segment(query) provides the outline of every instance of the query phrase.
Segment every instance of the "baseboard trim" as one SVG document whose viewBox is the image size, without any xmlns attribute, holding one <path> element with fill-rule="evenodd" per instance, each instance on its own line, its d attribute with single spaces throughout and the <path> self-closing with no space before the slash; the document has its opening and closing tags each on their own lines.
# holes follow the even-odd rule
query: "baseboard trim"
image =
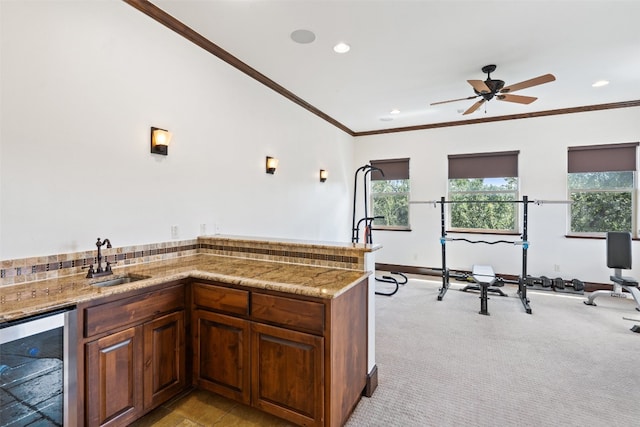
<svg viewBox="0 0 640 427">
<path fill-rule="evenodd" d="M 365 388 L 363 391 L 363 395 L 367 397 L 371 397 L 377 388 L 378 384 L 378 370 L 376 364 L 368 374 Z"/>
<path fill-rule="evenodd" d="M 409 274 L 413 274 L 438 277 L 439 279 L 442 275 L 441 270 L 429 267 L 412 266 L 392 264 L 382 263 L 376 263 L 376 270 L 379 270 L 393 272 L 399 272 Z M 613 285 L 604 283 L 592 282 L 585 282 L 585 292 L 591 292 L 599 290 L 613 290 Z M 498 274 L 496 275 L 507 280 L 517 280 L 518 276 Z M 471 273 L 468 271 L 460 271 L 456 270 L 457 272 L 464 273 Z"/>
<path fill-rule="evenodd" d="M 380 263 L 376 263 L 376 270 L 379 270 L 393 272 L 398 272 L 412 274 L 428 275 L 432 276 L 436 276 L 440 277 L 441 275 L 440 271 L 432 268 L 427 267 L 411 266 L 392 264 Z"/>
</svg>

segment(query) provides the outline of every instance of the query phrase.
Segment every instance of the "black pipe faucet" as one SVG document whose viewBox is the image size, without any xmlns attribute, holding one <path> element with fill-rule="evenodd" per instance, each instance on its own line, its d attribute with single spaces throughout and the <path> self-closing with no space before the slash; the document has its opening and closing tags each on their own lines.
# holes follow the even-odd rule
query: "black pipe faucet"
<svg viewBox="0 0 640 427">
<path fill-rule="evenodd" d="M 108 275 L 112 274 L 111 264 L 107 261 L 104 270 L 102 264 L 102 259 L 103 257 L 101 251 L 102 246 L 106 245 L 106 248 L 112 248 L 112 246 L 109 239 L 105 239 L 101 242 L 101 238 L 97 238 L 96 247 L 97 245 L 97 268 L 94 272 L 93 265 L 92 263 L 89 267 L 89 270 L 86 277 L 88 278 L 99 277 Z"/>
</svg>

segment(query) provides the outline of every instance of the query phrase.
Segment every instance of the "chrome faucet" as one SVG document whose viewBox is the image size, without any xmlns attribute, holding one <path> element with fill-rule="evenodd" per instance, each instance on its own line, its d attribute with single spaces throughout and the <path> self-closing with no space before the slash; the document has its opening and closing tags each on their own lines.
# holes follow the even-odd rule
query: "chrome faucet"
<svg viewBox="0 0 640 427">
<path fill-rule="evenodd" d="M 101 251 L 102 246 L 106 244 L 106 248 L 113 248 L 108 238 L 101 242 L 101 238 L 97 238 L 96 246 L 97 246 L 97 268 L 94 272 L 93 264 L 89 265 L 89 270 L 86 277 L 88 278 L 99 277 L 109 275 L 113 273 L 109 262 L 106 262 L 106 265 L 104 269 L 102 267 L 102 259 L 103 257 Z"/>
</svg>

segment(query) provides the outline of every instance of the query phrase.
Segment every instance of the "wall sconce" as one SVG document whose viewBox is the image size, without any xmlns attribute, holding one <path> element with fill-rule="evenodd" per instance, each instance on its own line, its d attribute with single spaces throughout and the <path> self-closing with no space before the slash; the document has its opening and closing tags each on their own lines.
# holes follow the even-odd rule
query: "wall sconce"
<svg viewBox="0 0 640 427">
<path fill-rule="evenodd" d="M 320 182 L 324 182 L 327 180 L 328 174 L 326 170 L 322 169 L 321 168 L 319 173 L 320 181 Z"/>
<path fill-rule="evenodd" d="M 267 156 L 266 159 L 266 173 L 269 174 L 274 174 L 278 165 L 278 159 L 276 158 L 271 157 Z"/>
<path fill-rule="evenodd" d="M 172 135 L 169 131 L 159 128 L 151 127 L 151 153 L 163 155 L 168 155 L 168 146 L 170 142 Z"/>
</svg>

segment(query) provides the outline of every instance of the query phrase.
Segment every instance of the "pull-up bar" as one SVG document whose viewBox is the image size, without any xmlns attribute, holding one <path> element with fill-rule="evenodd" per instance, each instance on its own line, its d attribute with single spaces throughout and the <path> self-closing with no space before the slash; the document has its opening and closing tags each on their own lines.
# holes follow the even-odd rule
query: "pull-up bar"
<svg viewBox="0 0 640 427">
<path fill-rule="evenodd" d="M 439 204 L 451 204 L 474 203 L 513 203 L 534 204 L 538 205 L 549 204 L 571 204 L 574 202 L 570 200 L 503 200 L 458 200 L 460 201 L 452 200 L 444 200 L 444 197 L 443 200 L 419 201 L 409 201 L 409 204 L 432 204 L 435 208 Z"/>
</svg>

